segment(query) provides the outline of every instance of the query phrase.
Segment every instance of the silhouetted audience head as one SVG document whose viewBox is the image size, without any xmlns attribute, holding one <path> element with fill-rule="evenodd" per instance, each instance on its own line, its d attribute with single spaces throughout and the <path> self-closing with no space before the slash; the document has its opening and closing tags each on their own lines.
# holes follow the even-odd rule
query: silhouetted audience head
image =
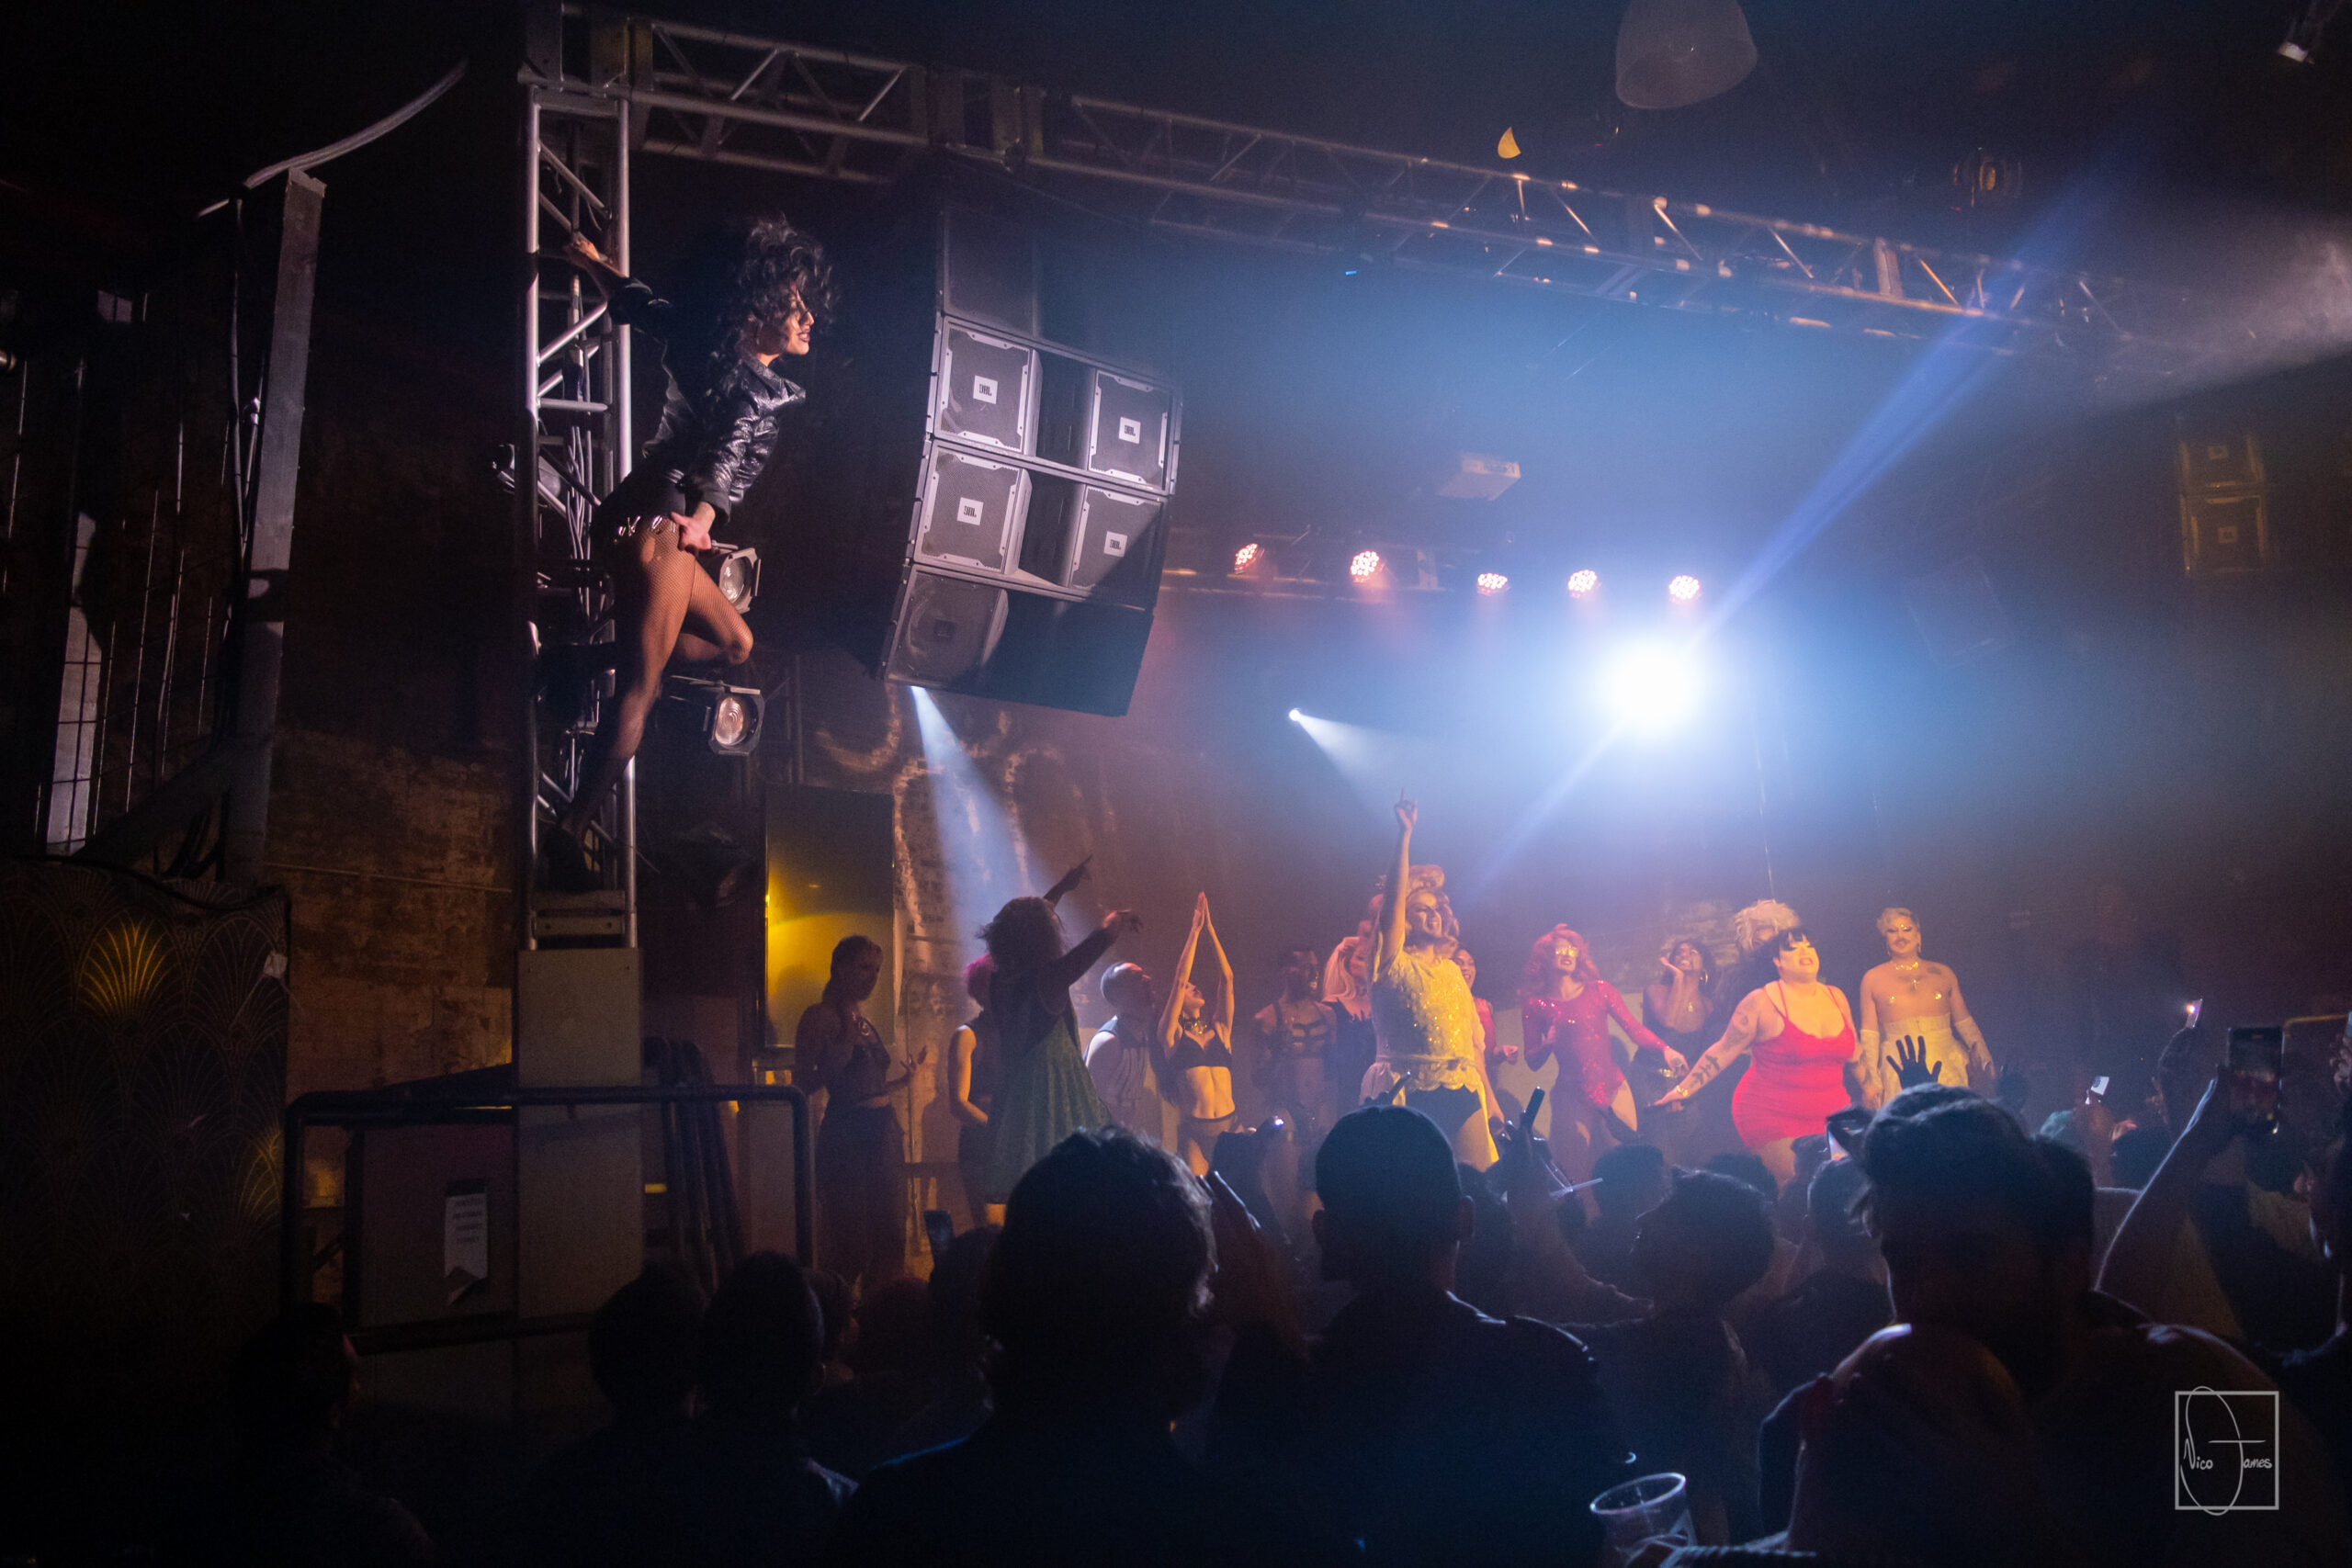
<svg viewBox="0 0 2352 1568">
<path fill-rule="evenodd" d="M 1014 1187 L 982 1287 L 982 1322 L 999 1348 L 991 1372 L 1001 1408 L 1015 1405 L 1118 1407 L 1160 1419 L 1172 1418 L 1202 1387 L 1201 1337 L 1212 1250 L 1207 1200 L 1199 1183 L 1172 1156 L 1120 1129 L 1074 1132 L 1032 1168 Z"/>
<path fill-rule="evenodd" d="M 1656 1206 L 1667 1194 L 1670 1183 L 1668 1162 L 1663 1152 L 1653 1145 L 1629 1144 L 1608 1149 L 1593 1162 L 1593 1175 L 1600 1183 L 1594 1190 L 1595 1204 L 1603 1219 L 1631 1219 Z"/>
<path fill-rule="evenodd" d="M 696 1382 L 699 1328 L 707 1303 L 700 1289 L 673 1270 L 649 1266 L 639 1277 L 614 1293 L 595 1313 L 589 1330 L 587 1348 L 592 1376 L 619 1421 L 632 1424 L 686 1415 Z"/>
<path fill-rule="evenodd" d="M 327 1447 L 340 1428 L 356 1384 L 356 1356 L 344 1332 L 339 1314 L 331 1306 L 312 1303 L 279 1316 L 243 1345 L 231 1371 L 234 1399 L 243 1438 L 254 1453 Z"/>
<path fill-rule="evenodd" d="M 1898 1095 L 1875 1120 L 1864 1139 L 1860 1160 L 1871 1185 L 1865 1206 L 1886 1266 L 1892 1303 L 1901 1323 L 1956 1328 L 1986 1346 L 2029 1388 L 2053 1364 L 2064 1316 L 2090 1284 L 2094 1194 L 2089 1172 L 2078 1155 L 2027 1135 L 2004 1111 L 1967 1092 L 1925 1086 Z"/>
<path fill-rule="evenodd" d="M 819 1388 L 824 1354 L 824 1327 L 820 1309 L 805 1273 L 791 1258 L 763 1251 L 745 1258 L 712 1299 L 703 1319 L 699 1345 L 699 1383 L 707 1409 L 717 1418 L 774 1419 L 790 1416 Z"/>
<path fill-rule="evenodd" d="M 1464 1193 L 1450 1143 L 1427 1116 L 1405 1107 L 1376 1105 L 1356 1110 L 1336 1122 L 1317 1156 L 1316 1186 L 1323 1205 L 1312 1220 L 1325 1277 L 1373 1289 L 1442 1280 L 1448 1286 L 1457 1247 L 1471 1232 L 1474 1210 Z"/>
<path fill-rule="evenodd" d="M 1704 1170 L 1740 1181 L 1760 1194 L 1768 1203 L 1778 1201 L 1779 1185 L 1761 1157 L 1749 1150 L 1735 1150 L 1716 1155 L 1705 1162 Z"/>
<path fill-rule="evenodd" d="M 2171 1146 L 2172 1137 L 2162 1126 L 2135 1126 L 2116 1137 L 2112 1145 L 2111 1173 L 2115 1186 L 2137 1190 L 2145 1187 Z"/>
<path fill-rule="evenodd" d="M 913 1370 L 926 1358 L 930 1311 L 930 1298 L 923 1281 L 902 1278 L 870 1292 L 855 1309 L 856 1337 L 847 1360 L 860 1377 Z"/>
<path fill-rule="evenodd" d="M 1850 1158 L 1826 1162 L 1815 1174 L 1807 1190 L 1808 1222 L 1826 1262 L 1847 1268 L 1868 1265 L 1877 1250 L 1860 1206 L 1869 1183 L 1860 1164 Z"/>
<path fill-rule="evenodd" d="M 962 1366 L 978 1361 L 987 1341 L 980 1321 L 981 1290 L 987 1266 L 1001 1227 L 985 1225 L 959 1234 L 937 1258 L 926 1287 L 930 1339 L 934 1358 L 942 1366 Z"/>
<path fill-rule="evenodd" d="M 1684 1173 L 1665 1200 L 1643 1217 L 1632 1254 L 1634 1281 L 1660 1310 L 1694 1307 L 1719 1313 L 1727 1303 L 1763 1278 L 1775 1251 L 1772 1226 L 1760 1194 L 1743 1182 L 1711 1171 Z"/>
<path fill-rule="evenodd" d="M 1939 1567 L 1979 1560 L 1982 1543 L 1952 1532 L 1944 1513 L 1955 1501 L 1949 1475 L 1918 1472 L 1906 1440 L 1912 1422 L 1927 1421 L 1940 1432 L 1962 1432 L 1982 1442 L 2012 1443 L 2031 1431 L 2022 1393 L 2002 1363 L 1977 1341 L 1948 1328 L 1898 1325 L 1877 1332 L 1840 1364 L 1826 1389 L 1816 1393 L 1799 1466 L 1787 1544 L 1839 1562 L 1899 1561 Z"/>
</svg>

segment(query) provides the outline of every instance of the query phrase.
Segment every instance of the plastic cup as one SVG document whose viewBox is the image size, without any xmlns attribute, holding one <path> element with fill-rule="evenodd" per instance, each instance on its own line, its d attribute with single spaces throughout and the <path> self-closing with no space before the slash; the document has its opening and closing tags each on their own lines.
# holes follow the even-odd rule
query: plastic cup
<svg viewBox="0 0 2352 1568">
<path fill-rule="evenodd" d="M 1663 1537 L 1686 1545 L 1695 1540 L 1685 1476 L 1678 1472 L 1662 1472 L 1635 1479 L 1605 1491 L 1593 1500 L 1589 1508 L 1603 1525 L 1609 1543 L 1622 1562 L 1645 1541 Z"/>
</svg>

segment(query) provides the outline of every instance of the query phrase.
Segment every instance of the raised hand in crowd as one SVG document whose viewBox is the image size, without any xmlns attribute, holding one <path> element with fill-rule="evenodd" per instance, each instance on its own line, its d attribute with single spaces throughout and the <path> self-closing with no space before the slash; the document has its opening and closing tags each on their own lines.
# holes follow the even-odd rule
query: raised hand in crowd
<svg viewBox="0 0 2352 1568">
<path fill-rule="evenodd" d="M 1928 1062 L 1926 1042 L 1906 1034 L 1896 1041 L 1891 1053 L 1891 1059 L 1894 1066 L 1899 1090 L 1941 1081 L 1939 1066 Z"/>
</svg>

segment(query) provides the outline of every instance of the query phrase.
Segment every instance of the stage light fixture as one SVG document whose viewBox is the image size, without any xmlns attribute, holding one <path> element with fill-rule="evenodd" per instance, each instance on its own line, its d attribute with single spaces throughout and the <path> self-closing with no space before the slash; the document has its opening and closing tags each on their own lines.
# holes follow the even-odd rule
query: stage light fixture
<svg viewBox="0 0 2352 1568">
<path fill-rule="evenodd" d="M 1483 595 L 1493 595 L 1502 593 L 1509 586 L 1509 579 L 1505 574 L 1492 571 L 1480 572 L 1476 581 L 1476 591 Z"/>
<path fill-rule="evenodd" d="M 1602 694 L 1617 721 L 1627 728 L 1655 733 L 1668 729 L 1689 716 L 1699 697 L 1702 682 L 1696 662 L 1687 651 L 1660 644 L 1645 643 L 1624 649 L 1611 660 L 1603 672 Z"/>
<path fill-rule="evenodd" d="M 1290 721 L 1295 723 L 1302 723 L 1305 716 L 1301 709 L 1295 706 L 1288 711 L 1287 716 Z"/>
<path fill-rule="evenodd" d="M 1382 558 L 1377 550 L 1364 549 L 1355 554 L 1350 564 L 1349 570 L 1351 579 L 1359 584 L 1367 582 L 1381 570 Z"/>
<path fill-rule="evenodd" d="M 1600 585 L 1600 578 L 1598 572 L 1589 569 L 1580 569 L 1572 573 L 1567 580 L 1567 590 L 1571 596 L 1581 599 L 1589 596 L 1597 592 Z"/>
<path fill-rule="evenodd" d="M 1674 576 L 1667 586 L 1669 597 L 1679 604 L 1690 604 L 1698 598 L 1702 591 L 1702 584 L 1696 577 L 1686 574 Z"/>
<path fill-rule="evenodd" d="M 713 752 L 724 755 L 749 755 L 757 750 L 763 713 L 763 694 L 756 687 L 730 685 L 723 681 L 673 673 L 664 680 L 663 698 L 681 703 L 698 710 L 698 727 Z"/>
<path fill-rule="evenodd" d="M 759 554 L 754 547 L 714 545 L 713 549 L 718 558 L 716 575 L 722 595 L 740 613 L 748 607 L 758 591 L 760 564 Z"/>
<path fill-rule="evenodd" d="M 1237 571 L 1245 570 L 1254 565 L 1262 558 L 1264 553 L 1261 544 L 1254 541 L 1245 544 L 1238 549 L 1234 557 L 1234 568 Z"/>
</svg>

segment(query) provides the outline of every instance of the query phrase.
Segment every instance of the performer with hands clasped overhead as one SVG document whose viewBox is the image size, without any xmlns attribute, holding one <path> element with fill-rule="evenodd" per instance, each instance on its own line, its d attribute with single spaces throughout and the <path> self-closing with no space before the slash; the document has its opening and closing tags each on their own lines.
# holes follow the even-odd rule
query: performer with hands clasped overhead
<svg viewBox="0 0 2352 1568">
<path fill-rule="evenodd" d="M 1377 1056 L 1363 1081 L 1365 1100 L 1388 1099 L 1402 1088 L 1405 1104 L 1424 1113 L 1446 1134 L 1458 1159 L 1484 1170 L 1498 1157 L 1488 1122 L 1498 1114 L 1487 1067 L 1475 999 L 1451 953 L 1457 946 L 1441 867 L 1411 865 L 1410 845 L 1419 813 L 1413 802 L 1401 796 L 1395 808 L 1399 829 L 1396 860 L 1380 901 L 1370 974 L 1371 1011 L 1377 1038 Z"/>
<path fill-rule="evenodd" d="M 1922 937 L 1916 918 L 1908 908 L 1888 908 L 1877 917 L 1876 925 L 1887 946 L 1888 961 L 1867 971 L 1860 990 L 1860 1040 L 1881 1100 L 1896 1092 L 1899 1064 L 1882 1049 L 1905 1036 L 1925 1049 L 1925 1066 L 1934 1080 L 1992 1094 L 1998 1076 L 1983 1035 L 1969 1012 L 1952 969 L 1921 956 Z"/>
<path fill-rule="evenodd" d="M 1217 1136 L 1235 1126 L 1237 1108 L 1234 1095 L 1232 1034 L 1235 1011 L 1233 972 L 1213 925 L 1205 892 L 1198 896 L 1188 938 L 1181 954 L 1153 1043 L 1153 1065 L 1163 1092 L 1179 1113 L 1178 1151 L 1196 1176 L 1206 1176 Z M 1205 996 L 1190 979 L 1203 934 L 1206 935 L 1219 972 L 1214 1012 Z"/>
<path fill-rule="evenodd" d="M 1777 1182 L 1787 1183 L 1794 1174 L 1793 1141 L 1822 1131 L 1828 1116 L 1858 1100 L 1871 1104 L 1870 1071 L 1856 1036 L 1850 1009 L 1842 991 L 1819 980 L 1819 955 L 1803 928 L 1781 931 L 1763 946 L 1779 977 L 1751 991 L 1738 1003 L 1727 1030 L 1678 1085 L 1657 1101 L 1653 1109 L 1664 1109 L 1686 1101 L 1746 1051 L 1754 1062 L 1733 1093 L 1733 1119 L 1743 1142 L 1762 1158 Z"/>
</svg>

